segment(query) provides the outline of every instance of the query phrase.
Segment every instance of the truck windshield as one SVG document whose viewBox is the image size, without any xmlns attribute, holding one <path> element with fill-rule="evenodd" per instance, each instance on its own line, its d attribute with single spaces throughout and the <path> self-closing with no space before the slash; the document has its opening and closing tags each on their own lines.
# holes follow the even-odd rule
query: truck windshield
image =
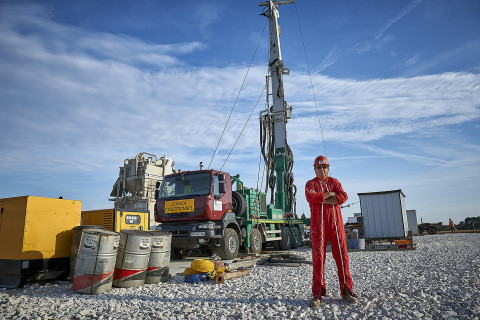
<svg viewBox="0 0 480 320">
<path fill-rule="evenodd" d="M 211 175 L 208 171 L 208 173 L 196 173 L 171 176 L 172 177 L 165 177 L 160 188 L 159 193 L 159 199 L 166 198 L 186 196 L 193 196 L 206 195 L 210 194 L 211 190 Z"/>
</svg>

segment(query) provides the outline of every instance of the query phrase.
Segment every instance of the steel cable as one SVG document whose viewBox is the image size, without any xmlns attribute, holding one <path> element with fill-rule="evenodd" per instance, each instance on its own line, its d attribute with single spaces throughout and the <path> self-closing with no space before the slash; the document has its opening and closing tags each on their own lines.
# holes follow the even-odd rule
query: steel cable
<svg viewBox="0 0 480 320">
<path fill-rule="evenodd" d="M 300 20 L 296 3 L 294 3 L 296 11 L 297 19 L 300 31 L 300 32 L 302 43 L 304 50 L 305 58 L 309 75 L 315 106 L 318 120 L 322 138 L 323 146 L 324 146 L 325 156 L 328 158 L 325 141 L 324 138 L 322 126 L 321 124 L 317 101 L 314 89 L 313 82 L 309 65 L 303 34 L 300 22 Z"/>
<path fill-rule="evenodd" d="M 253 56 L 251 60 L 241 86 L 238 93 L 227 120 L 221 135 L 218 142 L 215 150 L 209 163 L 208 168 L 209 169 L 218 150 L 219 146 L 224 134 L 232 114 L 244 85 L 248 74 L 254 59 L 264 33 L 267 23 L 265 23 L 264 27 Z"/>
<path fill-rule="evenodd" d="M 265 88 L 264 88 L 255 105 L 250 114 L 241 131 L 236 140 L 222 166 L 220 169 L 220 171 L 221 171 L 229 158 L 240 138 L 243 133 L 243 132 L 258 104 L 258 103 L 263 95 L 264 91 L 265 93 Z"/>
</svg>

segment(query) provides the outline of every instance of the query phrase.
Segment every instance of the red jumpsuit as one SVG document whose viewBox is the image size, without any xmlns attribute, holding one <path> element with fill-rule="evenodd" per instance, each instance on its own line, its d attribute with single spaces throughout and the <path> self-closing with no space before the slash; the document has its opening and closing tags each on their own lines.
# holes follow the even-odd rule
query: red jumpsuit
<svg viewBox="0 0 480 320">
<path fill-rule="evenodd" d="M 307 182 L 305 189 L 306 198 L 309 203 L 311 211 L 311 220 L 310 220 L 312 248 L 313 268 L 313 280 L 312 291 L 314 298 L 319 299 L 326 294 L 326 285 L 324 275 L 324 270 L 327 244 L 330 239 L 332 251 L 337 267 L 341 293 L 343 296 L 345 284 L 353 295 L 353 282 L 349 270 L 349 261 L 347 253 L 347 248 L 343 222 L 340 207 L 348 198 L 339 181 L 335 178 L 327 177 L 325 182 L 321 183 L 319 178 L 315 178 Z M 324 204 L 323 192 L 335 192 L 338 204 L 334 205 L 330 204 Z"/>
</svg>

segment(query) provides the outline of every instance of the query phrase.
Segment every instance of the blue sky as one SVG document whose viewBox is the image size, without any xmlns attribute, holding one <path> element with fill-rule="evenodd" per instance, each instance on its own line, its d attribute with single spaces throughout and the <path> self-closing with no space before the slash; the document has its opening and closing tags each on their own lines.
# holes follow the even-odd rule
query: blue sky
<svg viewBox="0 0 480 320">
<path fill-rule="evenodd" d="M 252 58 L 266 22 L 257 1 L 0 1 L 0 198 L 30 195 L 82 200 L 84 210 L 113 207 L 108 198 L 123 161 L 143 151 L 172 157 L 181 170 L 197 169 L 199 162 L 209 163 Z M 292 71 L 285 79 L 285 98 L 293 108 L 292 118 L 288 123 L 288 140 L 295 157 L 294 174 L 297 187 L 297 213 L 310 213 L 302 191 L 306 182 L 313 177 L 312 160 L 324 152 L 315 99 L 333 175 L 341 181 L 351 204 L 358 201 L 357 193 L 399 189 L 404 192 L 407 209 L 416 209 L 418 220 L 446 223 L 451 216 L 455 222 L 480 214 L 480 2 L 448 0 L 425 1 L 316 1 L 298 0 L 296 4 L 280 6 L 281 45 L 284 63 Z M 263 90 L 268 54 L 266 29 L 212 167 L 220 168 Z M 223 170 L 235 174 L 239 173 L 248 186 L 256 187 L 259 153 L 258 112 L 266 106 L 263 97 Z M 344 219 L 361 210 L 357 203 L 343 210 Z"/>
</svg>

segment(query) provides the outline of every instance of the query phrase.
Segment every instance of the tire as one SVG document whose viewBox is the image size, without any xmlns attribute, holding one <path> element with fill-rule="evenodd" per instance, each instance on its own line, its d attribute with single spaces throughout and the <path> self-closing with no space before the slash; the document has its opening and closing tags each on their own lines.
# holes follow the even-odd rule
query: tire
<svg viewBox="0 0 480 320">
<path fill-rule="evenodd" d="M 283 227 L 282 231 L 281 232 L 282 239 L 279 242 L 281 250 L 289 250 L 292 246 L 292 237 L 290 229 L 287 227 Z"/>
<path fill-rule="evenodd" d="M 431 226 L 431 227 L 428 228 L 427 231 L 429 235 L 433 235 L 436 234 L 437 231 L 436 228 Z"/>
<path fill-rule="evenodd" d="M 292 243 L 291 248 L 296 249 L 301 245 L 301 240 L 299 230 L 295 227 L 292 229 L 293 233 L 297 235 L 297 240 L 298 238 L 299 243 L 296 243 L 294 238 L 295 238 L 293 234 L 292 235 Z"/>
<path fill-rule="evenodd" d="M 242 216 L 245 211 L 247 204 L 246 206 L 246 201 L 244 197 L 239 193 L 235 191 L 232 191 L 232 210 L 235 214 L 237 216 Z"/>
<path fill-rule="evenodd" d="M 171 248 L 171 258 L 174 260 L 181 260 L 185 259 L 188 255 L 190 251 L 189 249 L 175 248 Z"/>
<path fill-rule="evenodd" d="M 259 230 L 254 228 L 251 230 L 250 237 L 250 252 L 254 254 L 259 254 L 262 250 L 262 236 Z"/>
<path fill-rule="evenodd" d="M 280 243 L 280 241 L 276 240 L 277 241 L 272 241 L 272 244 L 275 251 L 277 251 L 281 250 Z"/>
<path fill-rule="evenodd" d="M 221 243 L 218 254 L 221 259 L 227 260 L 231 260 L 235 258 L 237 256 L 239 248 L 239 239 L 238 235 L 234 229 L 230 228 L 226 228 L 224 232 L 224 237 L 221 241 Z"/>
</svg>

